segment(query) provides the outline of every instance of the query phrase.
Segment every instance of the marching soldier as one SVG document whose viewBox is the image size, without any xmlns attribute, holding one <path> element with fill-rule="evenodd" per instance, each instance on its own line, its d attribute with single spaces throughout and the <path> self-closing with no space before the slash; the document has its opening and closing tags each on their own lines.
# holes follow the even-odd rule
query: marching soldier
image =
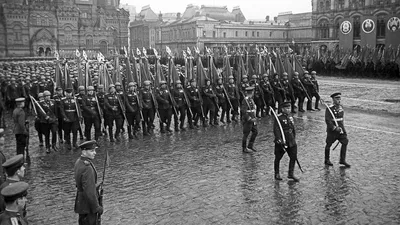
<svg viewBox="0 0 400 225">
<path fill-rule="evenodd" d="M 209 124 L 212 125 L 219 125 L 217 120 L 215 116 L 216 112 L 216 105 L 219 105 L 216 101 L 217 96 L 215 94 L 210 80 L 206 78 L 205 81 L 205 85 L 202 89 L 203 103 L 204 113 L 205 117 L 207 117 L 209 112 Z M 203 127 L 207 127 L 207 123 L 205 122 L 204 121 L 203 126 Z"/>
<path fill-rule="evenodd" d="M 327 134 L 325 150 L 325 164 L 329 166 L 333 165 L 330 159 L 330 148 L 337 139 L 341 144 L 340 159 L 339 163 L 349 168 L 350 166 L 346 161 L 346 155 L 348 142 L 347 133 L 344 127 L 344 110 L 341 104 L 341 93 L 335 93 L 331 95 L 333 101 L 333 105 L 326 109 L 325 114 L 325 121 L 327 125 Z"/>
<path fill-rule="evenodd" d="M 294 103 L 298 98 L 298 111 L 301 112 L 305 112 L 303 108 L 304 102 L 304 100 L 306 96 L 306 91 L 303 87 L 301 82 L 299 78 L 299 73 L 295 71 L 294 76 L 292 79 L 292 83 L 294 95 Z"/>
<path fill-rule="evenodd" d="M 27 197 L 26 199 L 27 194 L 27 190 L 29 186 L 27 182 L 17 182 L 12 185 L 6 187 L 1 190 L 1 193 L 4 197 L 6 207 L 4 212 L 0 216 L 0 224 L 5 225 L 12 225 L 16 224 L 21 225 L 27 225 L 28 223 L 24 215 L 21 215 L 20 212 L 26 208 Z"/>
<path fill-rule="evenodd" d="M 150 86 L 151 82 L 147 80 L 143 82 L 144 86 L 141 90 L 140 93 L 141 100 L 143 107 L 142 112 L 143 116 L 142 127 L 143 131 L 143 135 L 146 136 L 150 134 L 152 122 L 154 119 L 154 117 L 155 103 L 153 102 L 152 91 Z"/>
<path fill-rule="evenodd" d="M 240 104 L 239 105 L 240 94 L 239 96 L 239 91 L 235 83 L 234 82 L 234 78 L 233 76 L 229 76 L 228 79 L 229 79 L 227 89 L 228 96 L 233 108 L 231 109 L 229 104 L 228 107 L 229 107 L 227 115 L 227 122 L 230 123 L 231 121 L 230 114 L 232 115 L 232 120 L 236 122 L 237 122 L 237 116 L 239 115 L 238 108 Z M 231 112 L 229 115 L 229 111 L 231 111 Z"/>
<path fill-rule="evenodd" d="M 311 79 L 310 79 L 313 85 L 312 85 L 310 98 L 311 98 L 311 100 L 306 103 L 309 104 L 310 104 L 310 108 L 312 108 L 312 99 L 314 96 L 316 99 L 315 106 L 315 110 L 316 110 L 320 111 L 321 109 L 319 107 L 320 96 L 319 95 L 319 87 L 318 82 L 316 78 L 316 71 L 312 71 L 311 74 Z"/>
<path fill-rule="evenodd" d="M 255 112 L 256 114 L 256 106 L 252 98 L 254 87 L 248 87 L 244 90 L 246 91 L 246 95 L 243 100 L 241 108 L 241 111 L 243 126 L 242 151 L 245 153 L 250 153 L 254 151 L 254 152 L 258 151 L 254 148 L 254 143 L 256 138 L 258 134 L 258 132 Z M 251 134 L 252 132 L 248 145 L 247 144 L 247 139 L 251 131 Z"/>
<path fill-rule="evenodd" d="M 176 87 L 173 89 L 172 94 L 177 105 L 176 110 L 180 117 L 179 116 L 180 126 L 178 120 L 178 114 L 177 116 L 174 112 L 174 119 L 175 131 L 179 131 L 179 127 L 181 131 L 185 131 L 184 124 L 186 113 L 187 110 L 188 118 L 190 113 L 188 109 L 187 102 L 185 102 L 189 99 L 186 99 L 185 95 L 185 91 L 180 80 L 175 81 Z M 191 124 L 191 122 L 188 123 Z"/>
<path fill-rule="evenodd" d="M 82 114 L 84 119 L 85 127 L 85 133 L 86 141 L 87 141 L 91 140 L 91 130 L 92 126 L 94 126 L 95 132 L 95 140 L 97 141 L 99 137 L 101 132 L 100 129 L 100 118 L 99 113 L 98 104 L 94 90 L 94 86 L 89 86 L 88 89 L 88 95 L 84 96 L 82 100 Z"/>
<path fill-rule="evenodd" d="M 117 94 L 115 89 L 115 85 L 111 84 L 110 86 L 109 84 L 109 92 L 105 97 L 104 101 L 105 109 L 105 113 L 107 113 L 107 115 L 109 134 L 110 142 L 114 142 L 114 137 L 118 141 L 120 141 L 120 137 L 121 129 L 123 125 L 123 112 L 121 107 L 120 102 L 121 101 L 118 94 Z M 113 135 L 113 126 L 115 120 L 116 127 L 116 131 L 114 136 Z"/>
<path fill-rule="evenodd" d="M 16 98 L 15 101 L 18 107 L 14 109 L 12 116 L 14 123 L 14 132 L 16 139 L 16 150 L 17 154 L 25 154 L 25 150 L 27 143 L 27 138 L 29 134 L 29 131 L 27 125 L 30 123 L 27 121 L 27 117 L 26 114 L 24 110 L 25 103 L 25 99 L 23 98 Z"/>
<path fill-rule="evenodd" d="M 253 98 L 256 105 L 256 117 L 259 118 L 263 117 L 265 116 L 263 108 L 264 108 L 263 96 L 261 96 L 262 94 L 260 90 L 261 90 L 258 82 L 257 81 L 258 78 L 257 75 L 252 75 L 252 79 L 250 83 L 250 86 L 254 87 L 254 93 Z M 261 111 L 261 115 L 260 117 L 260 113 Z"/>
<path fill-rule="evenodd" d="M 75 95 L 78 105 L 82 110 L 83 104 L 83 100 L 85 97 L 85 87 L 83 86 L 78 86 L 78 94 Z M 83 140 L 84 134 L 83 136 L 83 132 L 80 125 L 78 128 L 79 135 L 81 140 Z"/>
<path fill-rule="evenodd" d="M 270 83 L 273 89 L 274 96 L 275 102 L 273 103 L 274 107 L 273 107 L 275 110 L 276 102 L 278 102 L 278 111 L 280 111 L 279 104 L 280 106 L 283 101 L 285 96 L 282 95 L 284 91 L 284 90 L 281 84 L 279 79 L 279 75 L 278 74 L 274 74 L 274 78 L 271 83 Z"/>
<path fill-rule="evenodd" d="M 128 85 L 128 91 L 124 99 L 125 99 L 125 103 L 127 112 L 126 113 L 128 125 L 128 135 L 130 139 L 133 139 L 133 136 L 137 136 L 136 132 L 137 132 L 141 118 L 140 112 L 142 109 L 141 104 L 139 101 L 139 96 L 136 90 L 137 86 L 136 82 L 130 82 Z M 132 132 L 132 128 L 133 126 L 133 130 Z"/>
<path fill-rule="evenodd" d="M 198 90 L 197 84 L 195 79 L 192 79 L 191 82 L 190 86 L 188 88 L 188 97 L 190 101 L 191 109 L 193 115 L 187 115 L 189 116 L 188 118 L 189 126 L 192 130 L 194 127 L 198 128 L 198 121 L 201 117 L 201 119 L 204 125 L 205 123 L 205 119 L 203 115 L 201 98 L 199 88 Z"/>
<path fill-rule="evenodd" d="M 218 112 L 220 106 L 222 109 L 220 121 L 221 123 L 225 123 L 224 119 L 226 114 L 227 121 L 228 120 L 230 120 L 228 112 L 228 101 L 227 101 L 224 89 L 225 88 L 221 77 L 220 76 L 217 80 L 217 83 L 215 87 L 216 92 L 215 92 L 218 99 L 218 107 L 216 111 Z M 218 122 L 217 121 L 217 113 L 215 113 L 214 117 L 214 121 Z"/>
<path fill-rule="evenodd" d="M 283 131 L 281 131 L 278 123 L 275 119 L 273 128 L 274 132 L 275 140 L 275 151 L 274 149 L 275 155 L 274 165 L 275 179 L 278 180 L 282 180 L 279 173 L 280 169 L 280 161 L 285 153 L 287 152 L 290 159 L 289 162 L 288 178 L 294 180 L 292 181 L 297 182 L 300 180 L 294 176 L 294 168 L 297 157 L 297 144 L 295 139 L 296 135 L 294 124 L 294 119 L 290 114 L 291 106 L 291 102 L 283 102 L 280 106 L 282 113 L 278 115 L 278 119 Z M 283 137 L 281 132 L 285 133 Z"/>
<path fill-rule="evenodd" d="M 103 208 L 100 204 L 99 199 L 99 194 L 96 188 L 97 178 L 97 172 L 95 167 L 92 161 L 96 155 L 96 149 L 98 146 L 96 141 L 93 140 L 82 143 L 79 147 L 81 150 L 81 156 L 77 160 L 74 167 L 74 175 L 77 191 L 75 202 L 74 211 L 79 214 L 79 225 L 97 225 L 97 216 L 103 214 Z"/>
<path fill-rule="evenodd" d="M 39 102 L 40 105 L 44 112 L 38 111 L 41 123 L 40 122 L 41 130 L 45 137 L 45 141 L 46 153 L 50 154 L 50 133 L 51 131 L 52 139 L 52 144 L 51 146 L 54 151 L 58 151 L 56 144 L 57 140 L 57 132 L 58 126 L 57 121 L 58 123 L 57 114 L 57 108 L 54 100 L 50 100 L 51 94 L 50 92 L 46 90 L 43 94 L 45 99 L 44 100 Z"/>
<path fill-rule="evenodd" d="M 312 107 L 312 97 L 311 97 L 313 92 L 315 92 L 314 88 L 315 90 L 314 84 L 311 80 L 310 76 L 307 71 L 306 73 L 305 71 L 303 82 L 311 99 L 308 99 L 307 104 L 307 110 L 310 111 L 315 111 Z"/>
<path fill-rule="evenodd" d="M 165 131 L 169 132 L 173 132 L 170 128 L 172 113 L 172 104 L 170 98 L 170 94 L 167 87 L 167 82 L 165 81 L 161 81 L 160 83 L 160 87 L 158 91 L 156 96 L 159 108 L 160 120 L 160 129 L 161 133 L 165 133 Z M 165 130 L 164 127 L 164 122 L 166 125 Z"/>
<path fill-rule="evenodd" d="M 124 91 L 120 82 L 116 82 L 115 85 L 116 92 L 121 100 L 123 101 L 121 102 L 124 102 L 124 98 L 125 96 Z M 121 133 L 124 133 L 125 131 L 123 125 L 122 125 L 121 129 Z M 125 118 L 123 116 L 122 121 L 123 119 L 122 124 L 124 124 L 124 122 Z"/>
<path fill-rule="evenodd" d="M 64 91 L 66 96 L 61 99 L 60 109 L 63 119 L 64 139 L 68 150 L 71 150 L 71 131 L 73 137 L 72 141 L 74 148 L 77 148 L 77 132 L 80 120 L 78 112 L 79 108 L 78 109 L 78 104 L 72 93 L 73 89 L 72 88 L 68 88 Z"/>
<path fill-rule="evenodd" d="M 249 84 L 247 75 L 243 75 L 242 78 L 241 85 L 239 90 L 241 95 L 240 96 L 240 103 L 242 103 L 245 96 L 246 90 L 246 88 L 250 86 L 250 84 Z"/>
<path fill-rule="evenodd" d="M 63 143 L 63 136 L 62 132 L 63 126 L 63 119 L 62 115 L 60 111 L 61 100 L 64 96 L 63 95 L 63 90 L 61 87 L 57 87 L 56 89 L 56 93 L 53 96 L 54 101 L 56 106 L 56 112 L 58 124 L 58 132 L 59 142 L 62 143 Z"/>
<path fill-rule="evenodd" d="M 290 99 L 291 105 L 291 113 L 296 113 L 295 109 L 294 111 L 295 103 L 295 99 L 293 95 L 293 89 L 288 79 L 288 75 L 285 71 L 283 74 L 283 78 L 281 82 L 284 90 L 285 99 L 289 101 Z"/>
<path fill-rule="evenodd" d="M 100 84 L 97 88 L 97 98 L 101 109 L 103 113 L 103 128 L 107 129 L 107 114 L 105 112 L 104 102 L 105 96 L 104 85 Z M 102 133 L 106 133 L 106 130 L 103 130 Z"/>
<path fill-rule="evenodd" d="M 266 115 L 269 115 L 270 111 L 269 105 L 270 106 L 274 109 L 275 109 L 275 103 L 274 92 L 272 87 L 269 81 L 268 75 L 266 74 L 263 75 L 263 79 L 260 83 L 261 88 L 264 96 L 265 102 L 267 105 L 266 111 Z"/>
</svg>

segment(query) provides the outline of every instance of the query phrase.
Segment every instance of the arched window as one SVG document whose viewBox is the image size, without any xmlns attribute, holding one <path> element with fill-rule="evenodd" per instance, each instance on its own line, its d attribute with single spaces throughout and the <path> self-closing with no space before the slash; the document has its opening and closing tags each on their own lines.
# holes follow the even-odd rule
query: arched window
<svg viewBox="0 0 400 225">
<path fill-rule="evenodd" d="M 331 4 L 329 0 L 327 0 L 325 3 L 325 8 L 328 12 L 331 8 Z"/>
<path fill-rule="evenodd" d="M 353 28 L 354 26 L 353 37 L 355 39 L 360 39 L 360 35 L 361 31 L 360 33 L 361 27 L 360 18 L 361 17 L 357 16 L 353 18 Z"/>
<path fill-rule="evenodd" d="M 91 36 L 87 36 L 86 39 L 86 49 L 88 50 L 92 50 L 93 48 L 93 37 Z"/>
<path fill-rule="evenodd" d="M 385 38 L 386 23 L 385 16 L 386 15 L 382 14 L 377 16 L 377 34 L 376 32 L 377 38 Z"/>
<path fill-rule="evenodd" d="M 335 35 L 334 37 L 335 39 L 339 39 L 340 26 L 340 22 L 339 19 L 337 19 L 334 25 L 334 35 Z"/>
<path fill-rule="evenodd" d="M 71 43 L 72 41 L 72 29 L 70 27 L 66 27 L 64 30 L 65 34 L 65 42 L 67 43 Z"/>
<path fill-rule="evenodd" d="M 100 52 L 104 55 L 108 53 L 108 45 L 106 41 L 101 41 L 100 44 Z"/>
<path fill-rule="evenodd" d="M 319 35 L 319 36 L 321 39 L 325 39 L 329 38 L 329 24 L 327 20 L 325 19 L 324 19 L 320 21 L 318 25 Z"/>
<path fill-rule="evenodd" d="M 344 9 L 344 0 L 337 0 L 337 4 L 336 8 L 339 10 Z"/>
<path fill-rule="evenodd" d="M 322 1 L 320 1 L 319 5 L 319 9 L 320 11 L 324 11 L 325 10 L 324 6 L 324 2 Z"/>
</svg>

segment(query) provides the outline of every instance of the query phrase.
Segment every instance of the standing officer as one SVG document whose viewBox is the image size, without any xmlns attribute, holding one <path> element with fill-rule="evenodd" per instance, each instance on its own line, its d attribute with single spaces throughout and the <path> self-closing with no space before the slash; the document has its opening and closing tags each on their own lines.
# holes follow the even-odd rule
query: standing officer
<svg viewBox="0 0 400 225">
<path fill-rule="evenodd" d="M 188 115 L 189 126 L 192 130 L 194 127 L 198 128 L 198 121 L 201 117 L 201 119 L 204 125 L 205 121 L 205 117 L 204 119 L 202 109 L 201 103 L 202 104 L 200 97 L 200 92 L 197 86 L 196 81 L 197 80 L 193 79 L 191 81 L 190 87 L 188 87 L 188 97 L 190 101 L 191 106 L 191 110 L 193 114 L 194 115 Z"/>
<path fill-rule="evenodd" d="M 294 98 L 292 85 L 291 85 L 289 80 L 288 79 L 288 75 L 285 71 L 283 74 L 283 78 L 281 82 L 284 90 L 284 94 L 285 96 L 284 98 L 291 102 L 291 111 L 292 113 L 296 113 L 295 109 L 294 111 L 295 103 L 295 98 Z"/>
<path fill-rule="evenodd" d="M 306 90 L 307 88 L 308 95 L 309 95 L 311 99 L 308 99 L 307 104 L 307 110 L 310 111 L 315 111 L 312 107 L 312 93 L 315 93 L 315 88 L 314 84 L 311 80 L 310 76 L 307 71 L 306 71 L 304 75 L 303 83 L 304 83 Z"/>
<path fill-rule="evenodd" d="M 151 127 L 154 115 L 155 106 L 153 101 L 152 92 L 150 88 L 150 81 L 147 80 L 143 82 L 145 86 L 141 89 L 140 94 L 141 100 L 143 107 L 142 112 L 143 116 L 142 127 L 143 131 L 143 135 L 146 136 L 150 134 Z"/>
<path fill-rule="evenodd" d="M 133 136 L 138 136 L 137 135 L 136 133 L 141 119 L 140 113 L 141 109 L 141 105 L 139 101 L 139 97 L 137 92 L 136 89 L 136 82 L 130 82 L 128 85 L 128 90 L 124 99 L 125 99 L 126 110 L 127 110 L 126 114 L 128 122 L 128 133 L 129 139 L 133 139 Z M 133 126 L 133 134 L 132 136 L 132 128 Z"/>
<path fill-rule="evenodd" d="M 55 101 L 50 99 L 51 95 L 50 91 L 45 90 L 43 94 L 45 99 L 43 100 L 45 101 L 40 101 L 39 103 L 44 112 L 38 111 L 40 115 L 41 127 L 43 130 L 41 131 L 45 134 L 45 139 L 46 153 L 50 153 L 50 133 L 51 131 L 52 139 L 52 145 L 51 145 L 54 151 L 58 151 L 57 146 L 56 148 L 57 134 L 58 125 L 57 122 L 58 122 L 56 113 L 57 109 L 56 106 Z M 46 113 L 42 116 L 41 113 Z"/>
<path fill-rule="evenodd" d="M 294 95 L 294 103 L 298 98 L 298 111 L 301 112 L 305 112 L 303 108 L 304 102 L 304 100 L 306 96 L 306 91 L 303 87 L 301 82 L 299 78 L 299 73 L 295 71 L 294 76 L 292 79 L 292 83 Z"/>
<path fill-rule="evenodd" d="M 206 77 L 205 82 L 206 82 L 204 87 L 202 88 L 203 98 L 203 102 L 204 114 L 206 118 L 208 116 L 208 112 L 210 112 L 209 119 L 209 124 L 212 125 L 218 125 L 218 123 L 215 116 L 216 112 L 216 96 L 214 93 L 213 86 L 212 88 L 211 81 L 207 78 Z M 203 125 L 203 127 L 207 127 L 207 124 L 204 120 Z"/>
<path fill-rule="evenodd" d="M 267 105 L 266 111 L 266 115 L 269 115 L 270 111 L 269 105 L 270 106 L 274 109 L 276 108 L 275 105 L 274 91 L 269 81 L 268 75 L 264 73 L 263 78 L 263 79 L 260 84 L 264 97 L 265 102 Z"/>
<path fill-rule="evenodd" d="M 222 78 L 220 76 L 217 80 L 217 83 L 215 87 L 216 91 L 216 95 L 218 98 L 218 107 L 216 111 L 219 111 L 219 107 L 223 108 L 222 109 L 220 121 L 222 123 L 224 123 L 225 114 L 228 121 L 229 119 L 230 121 L 228 110 L 228 101 L 227 101 L 224 89 L 225 89 Z M 215 117 L 214 119 L 217 123 L 217 113 L 215 113 L 214 117 Z"/>
<path fill-rule="evenodd" d="M 247 75 L 243 75 L 242 78 L 241 85 L 239 90 L 241 95 L 240 96 L 240 103 L 242 103 L 245 96 L 246 88 L 250 86 L 249 84 Z M 241 116 L 242 118 L 242 115 Z"/>
<path fill-rule="evenodd" d="M 285 143 L 278 123 L 275 119 L 274 122 L 274 129 L 275 141 L 275 157 L 274 164 L 275 180 L 282 180 L 279 173 L 280 167 L 280 161 L 285 153 L 286 151 L 290 157 L 289 164 L 288 178 L 294 180 L 292 181 L 297 182 L 300 180 L 294 176 L 294 168 L 297 157 L 297 144 L 295 138 L 296 136 L 293 117 L 290 115 L 291 107 L 291 102 L 283 102 L 280 106 L 282 113 L 278 117 L 279 123 L 281 124 L 286 141 Z"/>
<path fill-rule="evenodd" d="M 27 182 L 17 182 L 12 185 L 6 187 L 1 190 L 1 195 L 4 196 L 4 199 L 6 207 L 4 212 L 0 216 L 0 225 L 27 225 L 28 223 L 24 215 L 21 215 L 21 213 L 26 207 L 27 197 L 26 199 L 27 194 L 27 190 L 29 186 Z"/>
<path fill-rule="evenodd" d="M 341 104 L 341 93 L 335 93 L 330 96 L 333 101 L 333 105 L 326 109 L 325 114 L 325 121 L 327 125 L 327 134 L 325 150 L 325 164 L 329 166 L 333 165 L 330 159 L 330 148 L 337 139 L 341 144 L 340 161 L 338 162 L 348 168 L 351 166 L 346 162 L 346 155 L 348 142 L 347 133 L 344 127 L 344 110 Z M 331 111 L 335 117 L 332 116 Z"/>
<path fill-rule="evenodd" d="M 258 78 L 257 75 L 252 75 L 252 79 L 249 85 L 254 87 L 254 94 L 253 98 L 255 102 L 256 106 L 256 117 L 260 118 L 265 116 L 263 108 L 264 108 L 263 96 L 260 95 L 264 93 L 261 93 L 259 84 L 257 81 Z M 261 115 L 260 117 L 260 113 L 261 111 Z"/>
<path fill-rule="evenodd" d="M 79 214 L 79 225 L 97 225 L 97 216 L 103 213 L 103 208 L 104 207 L 100 206 L 98 193 L 96 189 L 97 176 L 97 172 L 95 167 L 92 161 L 96 155 L 97 142 L 93 140 L 82 143 L 79 147 L 81 150 L 81 156 L 77 160 L 74 167 L 74 176 L 77 189 L 77 193 L 75 201 L 74 211 Z"/>
<path fill-rule="evenodd" d="M 60 108 L 61 106 L 61 113 L 63 118 L 64 140 L 68 150 L 71 150 L 71 141 L 70 137 L 72 131 L 73 140 L 73 144 L 74 148 L 77 148 L 77 132 L 79 124 L 79 120 L 82 119 L 78 117 L 78 111 L 76 110 L 79 110 L 76 100 L 74 97 L 72 91 L 74 90 L 71 88 L 67 88 L 65 91 L 66 97 L 62 98 Z"/>
<path fill-rule="evenodd" d="M 94 87 L 89 85 L 88 90 L 88 95 L 84 96 L 82 100 L 82 114 L 84 118 L 85 128 L 85 135 L 86 141 L 92 140 L 91 139 L 91 130 L 92 126 L 94 126 L 95 132 L 95 140 L 97 141 L 99 137 L 101 132 L 100 129 L 100 119 L 98 107 L 95 93 L 94 92 Z"/>
<path fill-rule="evenodd" d="M 228 123 L 232 122 L 231 121 L 230 115 L 232 115 L 232 120 L 236 122 L 237 122 L 237 116 L 239 115 L 238 108 L 240 104 L 239 105 L 240 94 L 239 96 L 239 91 L 234 81 L 234 77 L 233 76 L 229 76 L 228 79 L 229 79 L 227 89 L 228 96 L 232 105 L 233 109 L 230 108 L 230 105 L 228 105 L 227 120 Z M 231 111 L 231 113 L 228 112 Z"/>
<path fill-rule="evenodd" d="M 120 137 L 119 137 L 123 123 L 123 112 L 121 108 L 120 102 L 120 100 L 122 104 L 122 100 L 119 99 L 119 95 L 116 92 L 115 86 L 113 84 L 109 85 L 109 92 L 105 97 L 104 103 L 105 107 L 105 111 L 107 114 L 109 134 L 110 142 L 114 142 L 114 137 L 118 141 L 120 141 Z M 116 131 L 114 136 L 113 135 L 113 126 L 115 120 L 116 127 Z"/>
<path fill-rule="evenodd" d="M 188 107 L 186 101 L 185 95 L 185 91 L 180 80 L 175 81 L 176 86 L 172 92 L 176 105 L 177 103 L 176 110 L 179 115 L 180 115 L 179 119 L 180 123 L 180 127 L 179 125 L 178 118 L 178 114 L 177 116 L 174 112 L 174 119 L 175 131 L 179 131 L 178 126 L 182 131 L 185 130 L 184 125 L 185 118 L 186 114 L 186 111 Z M 187 115 L 188 113 L 188 118 L 190 113 L 188 109 Z"/>
<path fill-rule="evenodd" d="M 251 153 L 252 151 L 256 152 L 256 149 L 254 147 L 254 143 L 258 133 L 256 119 L 256 106 L 252 98 L 254 87 L 248 87 L 244 90 L 246 91 L 246 95 L 243 100 L 241 108 L 241 112 L 243 125 L 242 149 L 244 153 Z M 247 144 L 247 139 L 251 131 L 252 133 L 248 145 Z"/>
<path fill-rule="evenodd" d="M 75 96 L 79 107 L 82 109 L 83 105 L 83 98 L 85 98 L 85 87 L 83 86 L 79 86 L 78 89 L 78 94 L 75 95 L 77 96 Z M 83 140 L 83 132 L 81 128 L 81 126 L 78 126 L 79 135 L 81 140 Z"/>
<path fill-rule="evenodd" d="M 56 92 L 53 97 L 56 107 L 56 112 L 58 123 L 58 135 L 60 143 L 63 143 L 63 137 L 62 133 L 63 125 L 63 120 L 62 115 L 60 111 L 61 100 L 64 96 L 63 95 L 63 90 L 61 87 L 57 87 L 56 90 Z"/>
<path fill-rule="evenodd" d="M 161 133 L 165 133 L 165 131 L 169 132 L 173 132 L 170 128 L 172 113 L 172 105 L 170 97 L 170 94 L 167 87 L 167 82 L 165 81 L 161 81 L 160 83 L 160 87 L 158 91 L 156 96 L 159 108 L 160 120 L 160 129 Z M 166 124 L 166 128 L 164 130 L 164 123 Z"/>
<path fill-rule="evenodd" d="M 24 154 L 27 143 L 27 138 L 29 134 L 29 131 L 27 125 L 29 125 L 24 109 L 25 104 L 25 99 L 23 98 L 16 98 L 15 101 L 18 107 L 14 109 L 13 113 L 14 129 L 13 133 L 14 132 L 16 139 L 16 150 L 17 154 Z"/>
<path fill-rule="evenodd" d="M 271 85 L 273 89 L 275 102 L 273 103 L 274 107 L 273 107 L 275 110 L 276 102 L 278 102 L 278 111 L 280 111 L 279 105 L 283 102 L 285 97 L 284 92 L 284 90 L 279 79 L 279 75 L 278 74 L 274 74 L 274 78 L 271 83 Z"/>
</svg>

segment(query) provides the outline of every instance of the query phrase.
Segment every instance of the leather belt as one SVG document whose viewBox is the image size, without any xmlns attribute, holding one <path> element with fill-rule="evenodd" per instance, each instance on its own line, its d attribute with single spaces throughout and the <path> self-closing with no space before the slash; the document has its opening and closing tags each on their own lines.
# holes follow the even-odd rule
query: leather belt
<svg viewBox="0 0 400 225">
<path fill-rule="evenodd" d="M 67 112 L 76 112 L 76 110 L 64 110 Z"/>
</svg>

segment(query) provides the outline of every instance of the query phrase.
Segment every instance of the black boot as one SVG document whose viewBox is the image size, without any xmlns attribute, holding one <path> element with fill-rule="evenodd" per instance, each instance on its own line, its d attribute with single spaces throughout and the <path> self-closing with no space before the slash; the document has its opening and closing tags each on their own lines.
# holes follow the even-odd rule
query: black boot
<svg viewBox="0 0 400 225">
<path fill-rule="evenodd" d="M 294 163 L 292 166 L 290 162 L 289 161 L 289 167 L 288 178 L 291 179 L 295 182 L 299 182 L 299 179 L 296 177 L 295 177 L 293 173 L 294 173 Z"/>
<path fill-rule="evenodd" d="M 164 125 L 161 121 L 160 123 L 160 131 L 161 133 L 165 133 Z"/>
<path fill-rule="evenodd" d="M 340 159 L 339 164 L 344 165 L 346 168 L 350 168 L 352 166 L 346 162 L 346 155 L 347 149 L 347 145 L 343 144 L 342 145 L 340 155 Z"/>
<path fill-rule="evenodd" d="M 129 129 L 127 129 L 128 131 L 128 135 L 129 139 L 133 139 L 132 130 L 132 128 L 129 124 L 127 128 Z"/>
<path fill-rule="evenodd" d="M 186 129 L 184 127 L 184 121 L 181 121 L 180 126 L 181 127 L 179 127 L 181 131 L 185 131 Z"/>
<path fill-rule="evenodd" d="M 46 147 L 46 153 L 49 154 L 50 154 L 50 147 Z"/>
<path fill-rule="evenodd" d="M 333 166 L 332 162 L 330 160 L 330 148 L 331 147 L 327 146 L 325 148 L 325 162 L 324 160 L 325 165 L 329 166 Z"/>
<path fill-rule="evenodd" d="M 249 146 L 248 144 L 247 148 L 255 152 L 257 152 L 257 151 L 254 147 L 253 145 L 255 144 L 253 142 L 249 142 Z"/>
<path fill-rule="evenodd" d="M 279 172 L 274 174 L 276 175 L 274 176 L 275 180 L 282 180 L 281 176 L 280 176 Z"/>
<path fill-rule="evenodd" d="M 55 142 L 54 144 L 53 142 L 52 147 L 52 148 L 56 153 L 58 150 L 58 149 Z"/>
<path fill-rule="evenodd" d="M 178 132 L 179 130 L 179 124 L 175 122 L 174 124 L 174 128 L 175 132 Z"/>
</svg>

